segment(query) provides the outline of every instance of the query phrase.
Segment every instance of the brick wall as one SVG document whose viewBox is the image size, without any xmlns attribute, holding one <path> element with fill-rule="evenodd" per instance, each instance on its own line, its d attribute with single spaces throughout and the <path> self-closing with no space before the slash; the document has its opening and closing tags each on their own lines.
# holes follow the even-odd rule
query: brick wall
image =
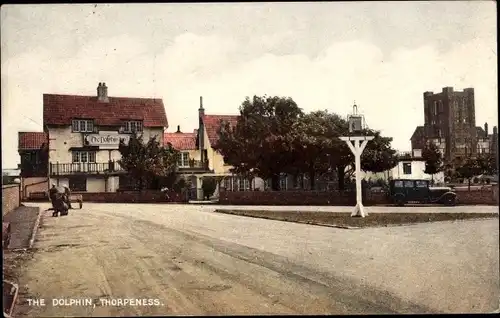
<svg viewBox="0 0 500 318">
<path fill-rule="evenodd" d="M 3 216 L 10 212 L 18 207 L 20 202 L 19 197 L 19 185 L 15 184 L 11 184 L 7 185 L 2 185 L 2 210 Z"/>
<path fill-rule="evenodd" d="M 499 205 L 499 189 L 498 185 L 493 185 L 495 186 L 484 187 L 481 189 L 479 189 L 468 191 L 468 189 L 464 189 L 456 190 L 457 196 L 457 203 L 461 205 Z"/>
<path fill-rule="evenodd" d="M 345 192 L 333 191 L 329 192 L 311 191 L 238 191 L 234 192 L 228 191 L 221 191 L 219 201 L 220 204 L 233 205 L 313 205 L 348 206 L 355 205 L 355 196 L 354 192 Z M 486 188 L 481 190 L 463 191 L 457 191 L 457 204 L 464 205 L 498 205 L 498 185 Z M 389 204 L 385 194 L 376 192 L 366 192 L 363 199 L 363 204 L 367 206 Z"/>
<path fill-rule="evenodd" d="M 48 181 L 47 177 L 30 177 L 26 178 L 22 178 L 21 181 L 22 187 L 21 192 L 23 200 L 29 198 L 30 194 L 30 193 L 37 192 L 47 192 L 49 188 Z"/>
<path fill-rule="evenodd" d="M 219 204 L 238 205 L 325 205 L 335 205 L 340 206 L 355 205 L 356 201 L 354 192 L 349 192 L 331 191 L 327 192 L 323 191 L 237 191 L 233 192 L 229 191 L 221 191 L 219 199 Z M 363 199 L 363 205 L 385 204 L 387 201 L 384 193 L 375 193 L 367 192 Z"/>
<path fill-rule="evenodd" d="M 188 201 L 186 195 L 173 192 L 169 192 L 168 194 L 171 199 L 167 200 L 164 192 L 157 191 L 121 191 L 119 192 L 101 192 L 97 193 L 87 192 L 72 192 L 72 194 L 77 194 L 82 195 L 83 202 L 116 203 L 154 203 L 171 202 L 182 203 Z"/>
</svg>

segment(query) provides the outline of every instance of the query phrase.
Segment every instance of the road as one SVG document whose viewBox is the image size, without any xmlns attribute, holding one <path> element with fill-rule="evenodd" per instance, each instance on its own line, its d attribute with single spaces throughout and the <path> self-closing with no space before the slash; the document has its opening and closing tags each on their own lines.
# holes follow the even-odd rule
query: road
<svg viewBox="0 0 500 318">
<path fill-rule="evenodd" d="M 32 297 L 45 299 L 47 306 L 27 306 L 24 295 L 16 311 L 18 316 L 83 316 L 290 314 L 329 314 L 491 312 L 499 306 L 499 264 L 498 219 L 449 222 L 398 227 L 346 230 L 213 213 L 213 206 L 135 204 L 85 204 L 83 210 L 75 210 L 67 217 L 52 218 L 45 214 L 35 245 L 36 251 L 19 280 Z M 102 306 L 100 299 L 119 299 L 144 298 L 158 300 L 157 304 L 146 306 Z M 90 298 L 95 306 L 51 306 L 54 298 Z"/>
</svg>

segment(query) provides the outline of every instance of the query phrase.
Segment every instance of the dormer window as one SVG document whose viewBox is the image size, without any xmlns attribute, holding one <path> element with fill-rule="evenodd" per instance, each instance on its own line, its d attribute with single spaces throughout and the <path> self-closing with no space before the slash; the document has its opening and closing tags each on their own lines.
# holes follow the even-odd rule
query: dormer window
<svg viewBox="0 0 500 318">
<path fill-rule="evenodd" d="M 123 132 L 125 133 L 142 132 L 143 130 L 143 126 L 142 121 L 126 121 L 123 126 Z"/>
<path fill-rule="evenodd" d="M 74 119 L 72 122 L 72 131 L 75 132 L 93 132 L 94 128 L 94 125 L 93 120 L 86 120 Z"/>
</svg>

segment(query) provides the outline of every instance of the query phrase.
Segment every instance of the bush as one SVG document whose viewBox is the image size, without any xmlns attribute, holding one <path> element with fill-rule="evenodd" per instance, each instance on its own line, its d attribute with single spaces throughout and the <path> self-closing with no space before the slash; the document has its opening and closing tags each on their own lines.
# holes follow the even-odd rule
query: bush
<svg viewBox="0 0 500 318">
<path fill-rule="evenodd" d="M 202 182 L 202 186 L 203 194 L 204 198 L 208 199 L 213 195 L 215 191 L 217 186 L 217 182 L 215 178 L 213 177 L 203 177 Z"/>
<path fill-rule="evenodd" d="M 475 177 L 473 180 L 473 183 L 477 184 L 478 182 L 479 184 L 479 178 Z"/>
</svg>

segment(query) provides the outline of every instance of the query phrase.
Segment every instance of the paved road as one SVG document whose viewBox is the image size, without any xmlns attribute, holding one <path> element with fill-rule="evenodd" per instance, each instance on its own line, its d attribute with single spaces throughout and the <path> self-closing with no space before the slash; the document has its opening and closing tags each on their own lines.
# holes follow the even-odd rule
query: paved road
<svg viewBox="0 0 500 318">
<path fill-rule="evenodd" d="M 79 316 L 257 314 L 334 314 L 379 313 L 470 312 L 491 312 L 499 307 L 499 230 L 498 219 L 439 223 L 389 228 L 374 228 L 353 231 L 212 213 L 211 206 L 98 204 L 86 203 L 83 210 L 75 210 L 67 217 L 44 217 L 35 247 L 37 251 L 20 279 L 20 284 L 26 287 L 32 296 L 43 297 L 48 305 L 44 307 L 19 306 L 17 312 L 21 316 Z M 160 306 L 100 306 L 99 299 L 140 298 L 158 299 Z M 92 298 L 98 306 L 51 306 L 52 298 Z"/>
</svg>

